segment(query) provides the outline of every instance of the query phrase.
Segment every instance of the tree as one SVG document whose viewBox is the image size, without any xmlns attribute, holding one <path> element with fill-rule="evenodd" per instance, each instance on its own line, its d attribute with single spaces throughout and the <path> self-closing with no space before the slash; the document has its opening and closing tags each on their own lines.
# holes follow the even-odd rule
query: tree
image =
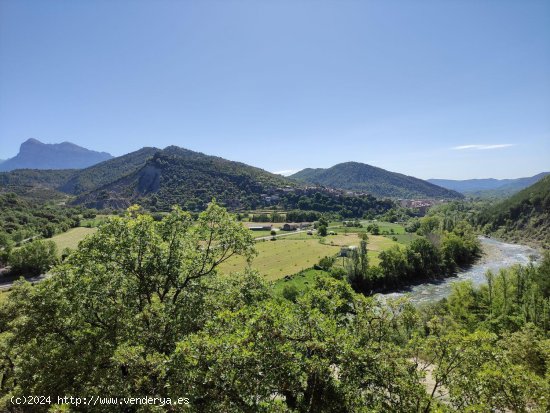
<svg viewBox="0 0 550 413">
<path fill-rule="evenodd" d="M 78 249 L 52 271 L 53 276 L 33 287 L 24 283 L 15 288 L 10 295 L 7 310 L 15 321 L 8 337 L 7 348 L 13 349 L 7 356 L 11 362 L 14 387 L 1 389 L 4 394 L 46 394 L 54 397 L 85 392 L 89 395 L 122 394 L 166 395 L 169 376 L 166 363 L 176 348 L 176 343 L 202 327 L 221 307 L 232 309 L 254 300 L 266 290 L 253 278 L 219 281 L 215 276 L 219 265 L 234 255 L 242 255 L 248 259 L 252 258 L 254 243 L 249 231 L 213 202 L 195 221 L 190 214 L 176 208 L 158 223 L 149 215 L 140 214 L 135 207 L 130 208 L 125 216 L 112 218 L 93 235 L 81 242 Z M 50 245 L 42 242 L 32 243 L 20 249 L 25 252 Z M 208 291 L 224 291 L 212 300 Z"/>
<path fill-rule="evenodd" d="M 371 233 L 373 235 L 379 235 L 380 233 L 380 229 L 378 224 L 376 223 L 372 223 L 367 226 L 367 231 Z"/>
<path fill-rule="evenodd" d="M 353 289 L 357 292 L 368 294 L 372 286 L 371 285 L 368 278 L 369 268 L 368 259 L 367 240 L 362 239 L 358 250 L 350 250 L 350 256 L 347 263 L 348 279 Z"/>
<path fill-rule="evenodd" d="M 417 231 L 419 234 L 424 235 L 437 231 L 440 227 L 440 221 L 438 217 L 436 216 L 426 216 L 420 220 L 420 226 Z"/>
<path fill-rule="evenodd" d="M 3 232 L 0 232 L 0 265 L 3 265 L 7 263 L 9 259 L 9 256 L 13 247 L 13 242 L 7 233 Z"/>
<path fill-rule="evenodd" d="M 401 280 L 405 277 L 408 272 L 408 264 L 404 250 L 400 246 L 396 245 L 379 253 L 380 264 L 379 265 L 384 275 L 385 279 L 390 286 L 397 286 Z"/>
<path fill-rule="evenodd" d="M 327 230 L 327 226 L 323 224 L 320 224 L 318 227 L 317 232 L 319 236 L 323 237 L 327 236 L 328 232 Z"/>
<path fill-rule="evenodd" d="M 407 359 L 406 352 L 392 344 L 387 333 L 397 319 L 377 301 L 354 294 L 346 283 L 327 277 L 317 279 L 315 285 L 294 302 L 284 300 L 267 300 L 235 312 L 225 312 L 208 324 L 204 330 L 190 336 L 177 347 L 170 369 L 174 373 L 178 388 L 188 389 L 192 404 L 202 411 L 247 412 L 289 411 L 302 412 L 337 412 L 360 411 L 367 406 L 372 411 L 389 411 L 402 412 L 413 411 L 426 400 L 425 392 L 415 375 L 410 373 L 412 365 Z"/>
<path fill-rule="evenodd" d="M 326 256 L 322 258 L 321 258 L 317 266 L 318 267 L 323 270 L 328 271 L 331 269 L 335 262 L 336 258 L 337 257 L 331 256 Z"/>
<path fill-rule="evenodd" d="M 21 247 L 11 252 L 9 259 L 9 263 L 11 267 L 11 273 L 17 275 L 26 275 L 31 276 L 46 273 L 57 261 L 57 251 L 56 244 L 52 241 L 47 241 L 37 240 L 25 244 Z"/>
</svg>

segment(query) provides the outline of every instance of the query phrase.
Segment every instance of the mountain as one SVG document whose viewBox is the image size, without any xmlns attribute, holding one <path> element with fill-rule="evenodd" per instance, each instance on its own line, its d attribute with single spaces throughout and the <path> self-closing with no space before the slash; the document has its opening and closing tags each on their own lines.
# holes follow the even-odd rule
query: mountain
<svg viewBox="0 0 550 413">
<path fill-rule="evenodd" d="M 168 210 L 174 204 L 182 205 L 191 210 L 201 210 L 213 197 L 230 208 L 245 207 L 249 208 L 269 204 L 271 195 L 282 195 L 291 188 L 300 186 L 294 181 L 245 164 L 203 154 L 174 146 L 170 146 L 162 150 L 157 148 L 143 148 L 137 151 L 105 161 L 84 169 L 58 170 L 35 170 L 25 169 L 0 173 L 0 192 L 15 192 L 21 195 L 33 197 L 39 192 L 41 198 L 65 196 L 69 195 L 74 196 L 71 203 L 93 207 L 102 208 L 106 207 L 124 208 L 136 202 L 153 210 Z"/>
<path fill-rule="evenodd" d="M 153 209 L 166 210 L 175 204 L 183 205 L 190 210 L 202 209 L 206 203 L 215 198 L 230 208 L 246 207 L 250 208 L 261 204 L 263 199 L 280 191 L 287 187 L 298 186 L 295 182 L 252 166 L 192 151 L 171 145 L 163 150 L 159 150 L 141 166 L 130 173 L 77 197 L 75 203 L 97 208 L 110 207 L 124 207 L 136 202 Z M 82 173 L 76 175 L 81 177 Z"/>
<path fill-rule="evenodd" d="M 134 172 L 145 165 L 160 149 L 152 147 L 144 147 L 142 149 L 105 161 L 84 169 L 76 171 L 64 182 L 57 189 L 68 194 L 79 195 L 91 191 L 108 184 Z"/>
<path fill-rule="evenodd" d="M 47 199 L 66 198 L 67 195 L 77 195 L 91 191 L 116 180 L 133 172 L 143 166 L 159 149 L 155 148 L 143 148 L 137 151 L 105 161 L 84 169 L 43 170 L 35 169 L 19 169 L 8 172 L 0 172 L 0 192 L 13 192 L 29 198 Z"/>
<path fill-rule="evenodd" d="M 504 197 L 509 196 L 535 183 L 545 176 L 550 174 L 550 172 L 543 172 L 533 176 L 514 179 L 492 179 L 494 178 L 484 179 L 456 180 L 436 179 L 427 179 L 428 182 L 471 196 L 486 197 Z"/>
<path fill-rule="evenodd" d="M 547 175 L 534 184 L 524 189 L 507 199 L 491 206 L 480 212 L 478 219 L 478 225 L 482 226 L 486 232 L 491 232 L 502 238 L 512 241 L 528 241 L 536 243 L 550 249 L 550 175 Z"/>
<path fill-rule="evenodd" d="M 112 155 L 105 152 L 97 152 L 79 146 L 69 142 L 64 142 L 57 144 L 46 144 L 31 138 L 21 144 L 19 153 L 14 157 L 0 163 L 0 171 L 9 171 L 17 169 L 71 169 L 84 168 L 112 158 Z"/>
<path fill-rule="evenodd" d="M 340 163 L 328 169 L 319 168 L 315 169 L 308 168 L 291 175 L 290 178 L 298 181 L 330 187 L 369 193 L 378 197 L 407 198 L 462 198 L 463 195 L 420 179 L 389 171 L 366 164 L 355 162 Z"/>
</svg>

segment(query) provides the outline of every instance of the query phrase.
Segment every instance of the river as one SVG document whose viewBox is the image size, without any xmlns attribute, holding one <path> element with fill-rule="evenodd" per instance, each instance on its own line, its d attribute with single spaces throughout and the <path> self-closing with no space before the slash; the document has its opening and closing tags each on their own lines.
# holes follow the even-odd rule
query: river
<svg viewBox="0 0 550 413">
<path fill-rule="evenodd" d="M 540 258 L 540 253 L 536 250 L 528 246 L 506 243 L 490 238 L 480 237 L 483 253 L 482 257 L 474 264 L 465 270 L 459 271 L 457 275 L 438 281 L 419 284 L 400 291 L 381 295 L 388 298 L 397 297 L 407 294 L 413 304 L 419 304 L 437 301 L 449 295 L 451 291 L 451 287 L 454 282 L 460 281 L 471 280 L 475 286 L 485 283 L 485 274 L 487 270 L 498 271 L 499 269 L 509 267 L 515 264 L 528 264 L 534 256 L 536 259 Z"/>
</svg>

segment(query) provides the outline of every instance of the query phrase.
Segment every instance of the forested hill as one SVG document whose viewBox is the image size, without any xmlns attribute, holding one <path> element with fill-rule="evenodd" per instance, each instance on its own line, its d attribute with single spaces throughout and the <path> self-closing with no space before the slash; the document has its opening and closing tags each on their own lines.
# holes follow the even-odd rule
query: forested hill
<svg viewBox="0 0 550 413">
<path fill-rule="evenodd" d="M 7 171 L 30 168 L 35 169 L 61 169 L 84 168 L 112 158 L 109 153 L 92 151 L 69 142 L 64 142 L 57 144 L 46 144 L 34 139 L 29 139 L 21 144 L 19 153 L 14 157 L 0 163 L 0 171 Z"/>
<path fill-rule="evenodd" d="M 296 183 L 283 177 L 249 165 L 199 153 L 174 146 L 170 146 L 163 150 L 159 150 L 145 163 L 139 168 L 128 174 L 78 197 L 74 202 L 92 207 L 122 207 L 136 202 L 153 209 L 167 210 L 174 204 L 182 205 L 191 210 L 202 209 L 213 197 L 229 207 L 254 207 L 260 205 L 262 200 L 286 187 L 298 186 Z"/>
<path fill-rule="evenodd" d="M 535 242 L 546 248 L 550 248 L 550 175 L 511 197 L 484 210 L 479 214 L 478 224 L 485 227 L 485 232 L 494 232 L 497 236 L 514 241 L 527 241 Z"/>
<path fill-rule="evenodd" d="M 186 206 L 191 210 L 203 209 L 213 197 L 229 207 L 247 206 L 252 207 L 263 205 L 262 201 L 271 194 L 280 193 L 284 188 L 300 187 L 296 182 L 255 167 L 192 151 L 171 145 L 163 150 L 156 148 L 146 148 L 79 170 L 48 170 L 26 169 L 0 173 L 0 192 L 14 192 L 32 197 L 39 191 L 50 191 L 51 196 L 58 194 L 76 195 L 75 203 L 101 208 L 105 207 L 122 208 L 136 202 L 155 209 L 167 210 L 174 204 Z"/>
<path fill-rule="evenodd" d="M 77 195 L 88 192 L 110 183 L 137 170 L 145 164 L 160 149 L 154 148 L 143 148 L 137 151 L 105 161 L 84 169 L 45 170 L 37 169 L 20 169 L 9 172 L 0 172 L 0 192 L 13 192 L 34 199 L 54 198 L 67 195 Z"/>
<path fill-rule="evenodd" d="M 537 182 L 545 176 L 549 175 L 550 172 L 543 172 L 533 176 L 514 179 L 492 179 L 494 178 L 484 179 L 454 180 L 440 179 L 428 179 L 427 181 L 436 185 L 459 192 L 466 195 L 486 198 L 491 197 L 505 197 L 510 196 L 531 185 Z"/>
<path fill-rule="evenodd" d="M 176 204 L 192 211 L 203 210 L 213 198 L 230 209 L 282 206 L 286 209 L 295 209 L 339 213 L 344 217 L 361 217 L 365 214 L 383 213 L 394 206 L 392 201 L 376 198 L 371 195 L 347 196 L 341 191 L 309 186 L 249 165 L 203 154 L 174 146 L 163 149 L 147 148 L 80 170 L 22 170 L 0 173 L 0 192 L 14 192 L 32 201 L 37 199 L 38 193 L 43 201 L 70 196 L 69 203 L 95 208 L 125 208 L 134 203 L 142 205 L 152 211 L 166 211 Z"/>
<path fill-rule="evenodd" d="M 409 198 L 447 198 L 454 199 L 464 197 L 460 194 L 420 179 L 389 171 L 366 164 L 355 162 L 340 163 L 328 169 L 319 168 L 315 169 L 307 168 L 289 177 L 294 180 L 348 190 L 366 192 L 378 197 Z"/>
<path fill-rule="evenodd" d="M 112 159 L 82 170 L 77 171 L 67 180 L 63 184 L 59 186 L 59 190 L 66 193 L 77 195 L 91 191 L 108 184 L 134 172 L 145 165 L 160 149 L 152 147 L 145 147 L 137 151 L 118 157 Z"/>
</svg>

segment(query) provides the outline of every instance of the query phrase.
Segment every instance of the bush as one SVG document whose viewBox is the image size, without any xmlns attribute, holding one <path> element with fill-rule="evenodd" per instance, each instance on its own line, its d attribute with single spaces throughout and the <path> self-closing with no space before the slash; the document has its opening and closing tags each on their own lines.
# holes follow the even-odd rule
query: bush
<svg viewBox="0 0 550 413">
<path fill-rule="evenodd" d="M 290 301 L 295 302 L 299 294 L 299 291 L 295 284 L 285 285 L 282 291 L 282 294 L 284 298 Z"/>
<path fill-rule="evenodd" d="M 333 265 L 335 261 L 335 257 L 326 256 L 322 258 L 321 258 L 318 264 L 318 266 L 320 269 L 328 271 Z"/>
<path fill-rule="evenodd" d="M 33 241 L 28 243 L 16 250 L 12 251 L 9 258 L 9 263 L 11 267 L 11 273 L 17 275 L 38 275 L 44 273 L 57 263 L 57 249 L 56 244 L 52 241 Z"/>
</svg>

